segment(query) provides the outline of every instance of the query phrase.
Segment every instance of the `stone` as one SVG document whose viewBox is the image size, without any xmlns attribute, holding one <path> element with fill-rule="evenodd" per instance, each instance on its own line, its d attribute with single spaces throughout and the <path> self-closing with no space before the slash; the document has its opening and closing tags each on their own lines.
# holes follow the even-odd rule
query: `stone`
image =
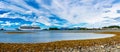
<svg viewBox="0 0 120 52">
<path fill-rule="evenodd" d="M 120 49 L 120 46 L 116 46 L 117 49 Z"/>
</svg>

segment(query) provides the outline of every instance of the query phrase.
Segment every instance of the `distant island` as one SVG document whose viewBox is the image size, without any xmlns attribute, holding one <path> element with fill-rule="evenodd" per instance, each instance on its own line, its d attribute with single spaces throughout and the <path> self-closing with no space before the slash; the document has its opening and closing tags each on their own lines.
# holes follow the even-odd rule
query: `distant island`
<svg viewBox="0 0 120 52">
<path fill-rule="evenodd" d="M 112 26 L 106 26 L 99 28 L 93 28 L 81 27 L 72 27 L 74 28 L 64 27 L 59 28 L 57 27 L 50 27 L 47 29 L 40 29 L 43 30 L 116 30 L 120 29 L 120 26 L 114 25 L 110 25 Z M 7 30 L 8 29 L 0 28 L 1 31 Z M 15 29 L 19 31 L 18 27 L 17 29 L 16 27 Z"/>
<path fill-rule="evenodd" d="M 120 29 L 120 26 L 114 25 L 110 26 L 106 26 L 101 28 L 93 28 L 81 27 L 75 27 L 71 28 L 65 27 L 59 28 L 55 27 L 51 27 L 48 29 L 43 29 L 46 30 L 115 30 Z"/>
</svg>

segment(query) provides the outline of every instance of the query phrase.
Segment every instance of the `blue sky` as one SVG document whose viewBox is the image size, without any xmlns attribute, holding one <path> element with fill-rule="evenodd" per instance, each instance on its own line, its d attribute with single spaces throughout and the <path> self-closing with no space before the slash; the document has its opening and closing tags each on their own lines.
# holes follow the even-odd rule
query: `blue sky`
<svg viewBox="0 0 120 52">
<path fill-rule="evenodd" d="M 22 25 L 37 25 L 41 27 L 41 28 L 56 27 L 83 27 L 96 28 L 105 26 L 116 25 L 120 25 L 120 0 L 0 0 L 0 28 L 16 28 Z M 35 21 L 37 23 L 32 23 Z"/>
</svg>

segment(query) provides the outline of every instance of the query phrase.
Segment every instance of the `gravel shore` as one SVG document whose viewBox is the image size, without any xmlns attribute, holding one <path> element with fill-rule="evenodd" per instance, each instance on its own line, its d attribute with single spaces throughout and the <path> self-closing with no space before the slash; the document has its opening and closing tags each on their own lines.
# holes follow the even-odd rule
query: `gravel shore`
<svg viewBox="0 0 120 52">
<path fill-rule="evenodd" d="M 57 49 L 52 52 L 120 52 L 120 44 L 111 45 L 105 44 L 104 45 L 94 46 L 89 47 L 85 46 L 86 47 L 77 46 L 79 47 L 68 48 L 66 47 L 61 49 Z"/>
<path fill-rule="evenodd" d="M 28 46 L 27 48 L 25 44 L 25 46 L 21 45 L 18 47 L 14 45 L 13 47 L 17 47 L 15 48 L 9 48 L 11 47 L 7 48 L 8 47 L 4 48 L 1 48 L 0 46 L 0 52 L 119 52 L 120 50 L 120 44 L 108 45 L 110 44 L 104 44 L 102 45 L 92 46 L 88 47 L 90 46 L 86 46 L 82 47 L 84 46 L 71 47 L 57 48 L 57 46 L 54 50 L 49 47 L 47 47 L 43 50 L 41 50 L 39 46 L 35 46 L 30 48 Z M 24 47 L 21 47 L 22 46 Z"/>
</svg>

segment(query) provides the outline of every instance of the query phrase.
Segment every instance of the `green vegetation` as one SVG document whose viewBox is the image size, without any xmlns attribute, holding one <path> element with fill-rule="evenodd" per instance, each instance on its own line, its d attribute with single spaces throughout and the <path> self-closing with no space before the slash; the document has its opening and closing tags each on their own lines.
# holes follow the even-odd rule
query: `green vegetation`
<svg viewBox="0 0 120 52">
<path fill-rule="evenodd" d="M 50 27 L 49 30 L 59 30 L 59 28 L 55 27 Z"/>
<path fill-rule="evenodd" d="M 88 28 L 80 28 L 80 30 L 88 30 Z"/>
<path fill-rule="evenodd" d="M 120 28 L 120 26 L 112 25 L 114 26 L 102 27 L 105 28 Z"/>
<path fill-rule="evenodd" d="M 60 28 L 54 27 L 50 27 L 49 30 L 96 30 L 109 29 L 119 29 L 120 27 L 120 26 L 114 25 L 110 26 L 102 27 L 102 29 L 100 28 L 89 28 L 83 27 L 79 27 L 67 28 L 68 27 L 64 28 Z"/>
</svg>

